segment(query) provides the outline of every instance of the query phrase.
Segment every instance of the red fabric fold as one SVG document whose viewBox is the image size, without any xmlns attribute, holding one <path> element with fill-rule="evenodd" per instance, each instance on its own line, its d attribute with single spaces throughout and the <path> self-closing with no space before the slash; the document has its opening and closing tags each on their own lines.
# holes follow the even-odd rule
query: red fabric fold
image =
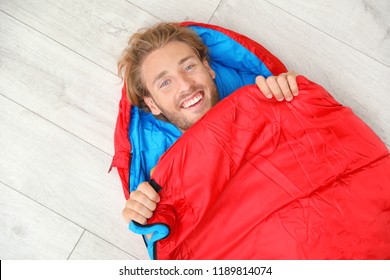
<svg viewBox="0 0 390 280">
<path fill-rule="evenodd" d="M 121 99 L 119 103 L 119 107 L 116 125 L 114 137 L 114 142 L 115 152 L 110 169 L 110 172 L 113 167 L 117 168 L 121 181 L 125 198 L 129 199 L 130 195 L 129 190 L 129 180 L 130 158 L 131 145 L 129 140 L 128 133 L 128 129 L 130 122 L 130 115 L 131 105 L 126 95 L 126 86 L 124 83 L 122 90 L 122 94 Z"/>
</svg>

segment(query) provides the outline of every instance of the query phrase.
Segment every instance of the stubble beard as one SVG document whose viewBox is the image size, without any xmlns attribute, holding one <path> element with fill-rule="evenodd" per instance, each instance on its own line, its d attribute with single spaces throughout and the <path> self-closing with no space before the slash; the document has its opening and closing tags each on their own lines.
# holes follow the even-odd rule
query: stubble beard
<svg viewBox="0 0 390 280">
<path fill-rule="evenodd" d="M 163 108 L 159 108 L 159 109 L 162 113 L 157 117 L 161 119 L 165 120 L 173 124 L 180 130 L 184 132 L 187 130 L 195 123 L 207 113 L 207 111 L 217 104 L 220 100 L 218 91 L 215 84 L 214 83 L 211 89 L 210 87 L 210 107 L 204 114 L 199 116 L 195 121 L 187 119 L 188 118 L 184 117 L 178 113 L 174 112 L 169 112 Z M 198 91 L 200 90 L 195 90 Z"/>
</svg>

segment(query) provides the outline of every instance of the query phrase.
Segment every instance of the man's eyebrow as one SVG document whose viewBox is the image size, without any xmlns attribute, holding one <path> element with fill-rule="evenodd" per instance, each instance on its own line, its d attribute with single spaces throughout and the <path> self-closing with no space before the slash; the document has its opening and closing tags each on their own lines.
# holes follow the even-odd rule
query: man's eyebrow
<svg viewBox="0 0 390 280">
<path fill-rule="evenodd" d="M 190 55 L 188 56 L 187 56 L 183 58 L 179 61 L 178 65 L 180 65 L 184 63 L 188 60 L 192 58 L 195 58 L 195 55 Z"/>
<path fill-rule="evenodd" d="M 169 71 L 164 70 L 155 77 L 152 84 L 154 85 L 158 80 L 165 76 L 168 72 Z M 187 56 L 179 60 L 178 65 L 182 65 L 184 63 L 188 60 L 192 58 L 193 58 L 197 57 L 194 55 L 190 55 L 188 56 Z"/>
<path fill-rule="evenodd" d="M 165 76 L 168 72 L 169 71 L 164 70 L 166 71 L 163 71 L 159 74 L 157 75 L 153 81 L 153 85 L 160 79 Z"/>
</svg>

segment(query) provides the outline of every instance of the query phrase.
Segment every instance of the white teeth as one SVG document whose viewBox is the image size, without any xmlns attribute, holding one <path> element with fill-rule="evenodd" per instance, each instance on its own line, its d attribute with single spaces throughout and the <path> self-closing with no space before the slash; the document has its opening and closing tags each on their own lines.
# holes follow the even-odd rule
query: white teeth
<svg viewBox="0 0 390 280">
<path fill-rule="evenodd" d="M 184 102 L 183 101 L 182 108 L 186 108 L 185 109 L 190 107 L 191 106 L 195 104 L 202 99 L 202 95 L 198 94 L 193 98 L 191 99 Z"/>
</svg>

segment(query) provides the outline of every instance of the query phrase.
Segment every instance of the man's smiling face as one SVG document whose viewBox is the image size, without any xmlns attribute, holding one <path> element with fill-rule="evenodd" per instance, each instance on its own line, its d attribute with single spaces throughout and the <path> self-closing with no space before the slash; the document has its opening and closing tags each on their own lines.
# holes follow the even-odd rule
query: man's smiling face
<svg viewBox="0 0 390 280">
<path fill-rule="evenodd" d="M 216 86 L 214 82 L 215 74 L 206 60 L 201 61 L 193 49 L 183 42 L 174 41 L 167 44 L 163 47 L 152 52 L 147 56 L 143 62 L 141 70 L 142 80 L 152 96 L 143 98 L 153 114 L 156 115 L 163 114 L 169 121 L 177 126 L 181 131 L 185 131 L 197 121 L 210 109 L 219 101 L 219 97 Z"/>
</svg>

